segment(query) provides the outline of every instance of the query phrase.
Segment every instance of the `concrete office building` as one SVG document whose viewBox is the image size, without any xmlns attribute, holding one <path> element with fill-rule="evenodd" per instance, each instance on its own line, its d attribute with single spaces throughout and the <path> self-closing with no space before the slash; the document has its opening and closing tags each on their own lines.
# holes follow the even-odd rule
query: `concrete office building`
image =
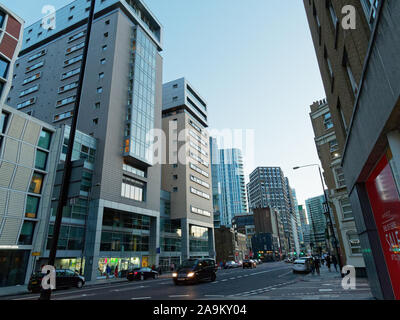
<svg viewBox="0 0 400 320">
<path fill-rule="evenodd" d="M 232 226 L 234 230 L 238 232 L 246 235 L 247 246 L 249 250 L 249 256 L 252 250 L 252 245 L 251 240 L 253 236 L 256 232 L 255 233 L 254 217 L 253 213 L 245 213 L 247 214 L 236 215 L 232 220 Z"/>
<path fill-rule="evenodd" d="M 33 118 L 4 104 L 0 109 L 1 118 L 0 123 L 0 287 L 22 285 L 26 283 L 33 269 L 34 257 L 35 252 L 40 252 L 41 248 L 37 246 L 38 239 L 43 239 L 43 234 L 47 233 L 47 212 L 49 212 L 52 195 L 52 184 L 55 174 L 55 165 L 57 161 L 57 154 L 56 131 L 54 127 L 46 123 Z"/>
<path fill-rule="evenodd" d="M 12 84 L 14 65 L 22 45 L 22 38 L 24 21 L 0 3 L 0 106 L 3 105 L 7 97 Z"/>
<path fill-rule="evenodd" d="M 278 167 L 259 167 L 250 174 L 250 181 L 247 185 L 247 189 L 249 205 L 250 210 L 254 210 L 256 208 L 262 208 L 269 207 L 277 209 L 279 212 L 284 229 L 285 236 L 288 240 L 289 244 L 289 252 L 295 252 L 296 249 L 293 232 L 293 223 L 292 219 L 293 209 L 291 203 L 289 189 L 283 171 Z"/>
<path fill-rule="evenodd" d="M 324 206 L 325 200 L 324 195 L 312 198 L 306 200 L 306 206 L 308 214 L 310 227 L 311 231 L 311 238 L 312 248 L 315 252 L 319 252 L 322 250 L 328 250 L 327 238 L 327 234 L 328 230 L 326 218 L 324 214 Z"/>
<path fill-rule="evenodd" d="M 249 251 L 247 246 L 246 235 L 238 232 L 235 229 L 222 226 L 215 230 L 216 257 L 216 263 L 232 261 L 237 261 L 235 262 L 243 261 L 249 255 Z"/>
<path fill-rule="evenodd" d="M 365 264 L 362 255 L 360 240 L 358 234 L 350 201 L 348 195 L 345 179 L 342 168 L 340 167 L 342 151 L 338 144 L 328 104 L 325 99 L 314 103 L 311 107 L 311 111 L 310 116 L 314 131 L 316 148 L 324 171 L 324 179 L 328 188 L 329 202 L 330 209 L 338 230 L 336 234 L 338 238 L 340 246 L 340 258 L 343 265 L 351 265 L 355 267 L 358 275 L 365 276 Z"/>
<path fill-rule="evenodd" d="M 212 188 L 209 137 L 206 129 L 208 125 L 208 108 L 205 101 L 189 82 L 184 77 L 164 84 L 163 89 L 163 131 L 166 136 L 166 163 L 162 167 L 162 189 L 171 194 L 171 207 L 170 220 L 174 221 L 179 223 L 182 235 L 181 246 L 182 259 L 205 257 L 215 257 Z"/>
<path fill-rule="evenodd" d="M 162 49 L 162 26 L 142 1 L 110 1 L 96 1 L 95 15 L 89 47 L 78 125 L 79 130 L 97 139 L 96 164 L 93 174 L 90 207 L 86 245 L 87 259 L 85 266 L 85 277 L 89 280 L 94 280 L 103 266 L 109 264 L 118 265 L 120 269 L 158 264 L 161 166 L 153 162 L 153 150 L 147 135 L 153 129 L 161 129 L 162 81 L 162 58 L 159 53 Z M 77 0 L 55 12 L 55 25 L 46 25 L 39 21 L 25 29 L 23 47 L 15 66 L 14 87 L 9 96 L 9 103 L 14 107 L 56 126 L 70 124 L 81 65 L 86 25 L 90 3 L 86 0 Z"/>
<path fill-rule="evenodd" d="M 400 2 L 395 0 L 381 0 L 372 2 L 366 1 L 365 12 L 371 27 L 372 32 L 362 72 L 358 78 L 359 90 L 355 99 L 351 123 L 348 127 L 346 144 L 343 151 L 342 163 L 354 215 L 361 242 L 369 280 L 373 294 L 379 299 L 400 299 L 400 278 L 399 239 L 397 235 L 400 223 L 399 216 L 399 206 L 400 202 L 399 193 L 399 166 L 400 156 L 399 150 L 400 79 L 398 71 L 400 67 L 400 61 L 398 53 L 400 49 L 399 33 L 400 27 Z"/>
<path fill-rule="evenodd" d="M 236 216 L 248 211 L 245 180 L 243 169 L 243 161 L 241 149 L 219 149 L 215 138 L 210 138 L 210 147 L 212 151 L 212 172 L 213 190 L 214 212 L 215 217 L 214 222 L 217 225 L 221 226 L 232 227 L 232 219 Z"/>
<path fill-rule="evenodd" d="M 221 186 L 220 169 L 219 171 L 220 159 L 220 153 L 218 149 L 217 140 L 216 138 L 210 137 L 210 156 L 211 162 L 212 184 L 213 208 L 214 224 L 214 228 L 219 228 L 221 225 L 221 206 L 222 208 L 221 199 L 221 193 L 222 191 Z"/>
</svg>

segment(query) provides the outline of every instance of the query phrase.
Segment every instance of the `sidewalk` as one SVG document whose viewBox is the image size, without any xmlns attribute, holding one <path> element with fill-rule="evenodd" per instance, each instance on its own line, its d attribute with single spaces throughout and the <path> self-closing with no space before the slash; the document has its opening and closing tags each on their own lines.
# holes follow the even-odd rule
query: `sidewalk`
<svg viewBox="0 0 400 320">
<path fill-rule="evenodd" d="M 29 294 L 30 293 L 27 288 L 27 285 L 17 285 L 19 286 L 6 287 L 0 288 L 0 297 L 4 297 L 8 296 L 19 295 Z M 85 283 L 85 287 L 90 287 L 102 285 L 109 285 L 127 282 L 127 278 L 113 278 L 115 277 L 109 279 L 103 278 L 105 279 L 98 279 L 91 281 L 89 281 Z M 169 273 L 163 273 L 159 277 L 159 279 L 171 279 L 172 277 L 172 273 L 168 272 Z"/>
<path fill-rule="evenodd" d="M 374 300 L 368 282 L 368 278 L 356 278 L 356 290 L 344 290 L 342 286 L 342 278 L 339 273 L 334 270 L 334 267 L 331 267 L 331 273 L 326 266 L 322 266 L 321 269 L 320 275 L 311 273 L 306 275 L 294 282 L 282 287 L 278 287 L 269 293 L 268 299 L 275 300 L 355 300 Z"/>
</svg>

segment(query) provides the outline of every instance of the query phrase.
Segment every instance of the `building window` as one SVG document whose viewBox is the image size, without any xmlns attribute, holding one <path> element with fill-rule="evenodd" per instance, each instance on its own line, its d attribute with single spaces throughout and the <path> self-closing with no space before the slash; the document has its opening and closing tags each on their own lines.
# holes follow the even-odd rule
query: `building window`
<svg viewBox="0 0 400 320">
<path fill-rule="evenodd" d="M 41 72 L 38 73 L 32 76 L 25 79 L 24 78 L 23 85 L 24 85 L 32 82 L 40 78 L 41 76 Z"/>
<path fill-rule="evenodd" d="M 35 164 L 35 168 L 41 170 L 46 170 L 47 161 L 48 155 L 47 153 L 39 150 L 37 150 L 36 155 Z"/>
<path fill-rule="evenodd" d="M 41 194 L 44 177 L 44 175 L 40 173 L 36 172 L 34 172 L 30 185 L 29 189 L 29 193 L 40 194 Z"/>
<path fill-rule="evenodd" d="M 49 150 L 50 146 L 51 138 L 52 134 L 48 131 L 46 130 L 42 130 L 40 136 L 38 144 L 38 146 L 44 149 Z"/>
<path fill-rule="evenodd" d="M 67 112 L 63 112 L 65 113 L 58 114 L 54 116 L 54 122 L 60 121 L 66 119 L 71 118 L 73 115 L 74 111 L 69 111 Z"/>
<path fill-rule="evenodd" d="M 48 52 L 46 51 L 48 50 L 44 49 L 33 55 L 28 59 L 28 62 L 30 62 L 43 56 Z"/>
<path fill-rule="evenodd" d="M 100 60 L 100 62 L 103 66 L 106 62 L 106 59 L 104 58 Z"/>
<path fill-rule="evenodd" d="M 99 93 L 99 94 L 103 92 L 103 88 L 102 87 L 98 87 L 100 88 L 97 88 L 97 93 Z"/>
<path fill-rule="evenodd" d="M 334 169 L 334 176 L 335 174 L 337 188 L 342 188 L 346 186 L 345 177 L 343 171 L 344 170 L 340 167 Z"/>
<path fill-rule="evenodd" d="M 78 56 L 73 58 L 65 61 L 64 63 L 64 67 L 66 67 L 78 62 L 82 60 L 83 56 L 84 55 L 80 55 Z"/>
<path fill-rule="evenodd" d="M 25 73 L 28 73 L 32 71 L 42 67 L 43 65 L 44 67 L 44 61 L 42 61 L 40 62 L 35 64 L 31 66 L 27 67 Z"/>
<path fill-rule="evenodd" d="M 22 97 L 37 91 L 39 90 L 39 85 L 36 85 L 20 92 L 19 97 Z"/>
<path fill-rule="evenodd" d="M 146 177 L 146 172 L 144 171 L 129 165 L 124 163 L 123 166 L 123 170 L 129 173 L 131 173 L 144 178 Z"/>
<path fill-rule="evenodd" d="M 78 81 L 77 81 L 61 87 L 59 88 L 58 93 L 60 93 L 60 94 L 76 88 L 78 87 Z"/>
<path fill-rule="evenodd" d="M 80 73 L 80 68 L 78 68 L 73 70 L 72 70 L 62 74 L 61 80 L 64 80 Z"/>
<path fill-rule="evenodd" d="M 342 199 L 339 201 L 343 216 L 343 219 L 352 219 L 354 218 L 352 210 L 352 207 L 349 199 L 347 197 L 346 199 Z"/>
<path fill-rule="evenodd" d="M 76 98 L 76 96 L 73 96 L 57 101 L 56 106 L 58 108 L 65 105 L 75 102 Z"/>
<path fill-rule="evenodd" d="M 85 46 L 85 43 L 83 42 L 67 49 L 66 52 L 67 55 L 72 53 L 81 49 Z"/>
<path fill-rule="evenodd" d="M 352 69 L 349 62 L 348 56 L 346 50 L 344 51 L 343 62 L 343 66 L 346 70 L 348 77 L 350 83 L 354 94 L 356 97 L 358 93 L 358 85 L 353 73 Z"/>
<path fill-rule="evenodd" d="M 362 0 L 362 4 L 364 9 L 367 20 L 371 28 L 372 28 L 373 25 L 376 19 L 378 9 L 380 1 L 381 0 Z"/>
<path fill-rule="evenodd" d="M 79 33 L 74 35 L 68 38 L 70 39 L 68 41 L 69 43 L 81 38 L 85 36 L 86 35 L 86 31 L 81 31 L 83 32 L 79 32 Z"/>
<path fill-rule="evenodd" d="M 145 191 L 146 185 L 145 183 L 135 179 L 125 176 L 124 175 L 123 179 L 121 195 L 122 197 L 141 202 L 145 202 Z"/>
<path fill-rule="evenodd" d="M 360 240 L 358 234 L 354 231 L 347 233 L 347 237 L 349 242 L 349 244 L 351 251 L 352 254 L 361 254 L 361 247 Z"/>
<path fill-rule="evenodd" d="M 104 78 L 104 73 L 103 72 L 99 74 L 99 80 Z"/>
<path fill-rule="evenodd" d="M 105 51 L 106 51 L 108 47 L 109 46 L 105 45 L 103 47 L 102 45 L 102 50 Z"/>
<path fill-rule="evenodd" d="M 3 11 L 0 10 L 0 28 L 3 28 L 3 26 L 6 15 Z"/>
<path fill-rule="evenodd" d="M 31 196 L 27 196 L 27 199 L 25 213 L 25 217 L 32 219 L 36 219 L 37 217 L 38 210 L 40 201 L 40 198 Z"/>
<path fill-rule="evenodd" d="M 0 76 L 3 78 L 7 78 L 7 74 L 9 66 L 9 62 L 5 60 L 2 58 L 0 58 Z"/>
<path fill-rule="evenodd" d="M 332 128 L 333 128 L 333 123 L 332 118 L 330 113 L 328 113 L 324 115 L 324 126 L 326 130 L 328 130 Z"/>
<path fill-rule="evenodd" d="M 338 19 L 334 8 L 333 7 L 332 0 L 328 0 L 327 5 L 328 5 L 330 14 L 334 28 L 336 29 L 337 25 L 339 20 Z"/>
<path fill-rule="evenodd" d="M 0 133 L 4 133 L 3 134 L 6 132 L 9 116 L 9 114 L 4 112 L 1 113 L 0 122 Z"/>
<path fill-rule="evenodd" d="M 194 188 L 192 186 L 190 189 L 191 193 L 192 193 L 201 197 L 209 200 L 210 199 L 210 195 Z"/>
<path fill-rule="evenodd" d="M 18 242 L 19 245 L 32 245 L 33 238 L 35 226 L 35 222 L 31 221 L 24 221 L 21 231 L 20 236 Z"/>
</svg>

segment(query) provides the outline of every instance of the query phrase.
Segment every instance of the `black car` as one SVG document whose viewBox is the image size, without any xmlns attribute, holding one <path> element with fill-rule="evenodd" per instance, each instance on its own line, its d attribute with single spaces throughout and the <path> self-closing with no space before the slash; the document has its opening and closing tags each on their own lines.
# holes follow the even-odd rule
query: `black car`
<svg viewBox="0 0 400 320">
<path fill-rule="evenodd" d="M 213 259 L 188 259 L 190 260 L 185 260 L 175 273 L 173 273 L 173 280 L 176 285 L 183 283 L 197 283 L 201 281 L 209 281 L 214 282 L 216 279 L 216 274 L 218 267 Z"/>
<path fill-rule="evenodd" d="M 127 273 L 127 278 L 129 281 L 138 280 L 145 280 L 150 278 L 153 279 L 158 279 L 159 274 L 158 273 L 158 272 L 153 270 L 150 268 L 144 267 L 146 268 L 136 268 Z"/>
<path fill-rule="evenodd" d="M 243 269 L 249 268 L 254 269 L 252 268 L 256 268 L 256 264 L 255 261 L 251 260 L 244 260 L 243 263 Z"/>
<path fill-rule="evenodd" d="M 56 270 L 56 289 L 65 288 L 72 288 L 70 287 L 82 288 L 85 283 L 85 278 L 77 273 L 71 270 L 66 270 Z M 34 293 L 40 292 L 42 287 L 41 288 L 42 279 L 46 275 L 40 272 L 36 272 L 38 273 L 33 274 L 30 279 L 28 285 L 28 290 Z"/>
</svg>

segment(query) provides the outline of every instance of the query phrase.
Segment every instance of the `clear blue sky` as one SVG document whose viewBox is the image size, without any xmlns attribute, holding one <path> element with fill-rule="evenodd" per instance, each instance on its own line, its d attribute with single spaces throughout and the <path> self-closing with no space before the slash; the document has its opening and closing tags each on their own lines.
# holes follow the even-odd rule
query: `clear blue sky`
<svg viewBox="0 0 400 320">
<path fill-rule="evenodd" d="M 255 166 L 280 166 L 288 177 L 292 187 L 296 189 L 300 204 L 304 203 L 306 198 L 321 195 L 322 191 L 317 168 L 310 168 L 299 171 L 291 170 L 294 166 L 319 162 L 309 115 L 309 105 L 325 96 L 302 1 L 286 0 L 275 1 L 267 0 L 145 0 L 146 4 L 162 23 L 164 28 L 164 80 L 168 81 L 185 76 L 208 102 L 210 127 L 219 129 L 230 128 L 255 130 L 256 138 Z M 24 19 L 28 25 L 42 18 L 41 7 L 50 3 L 58 9 L 72 1 L 66 0 L 2 0 L 2 3 Z M 245 165 L 246 176 L 256 168 Z"/>
</svg>

